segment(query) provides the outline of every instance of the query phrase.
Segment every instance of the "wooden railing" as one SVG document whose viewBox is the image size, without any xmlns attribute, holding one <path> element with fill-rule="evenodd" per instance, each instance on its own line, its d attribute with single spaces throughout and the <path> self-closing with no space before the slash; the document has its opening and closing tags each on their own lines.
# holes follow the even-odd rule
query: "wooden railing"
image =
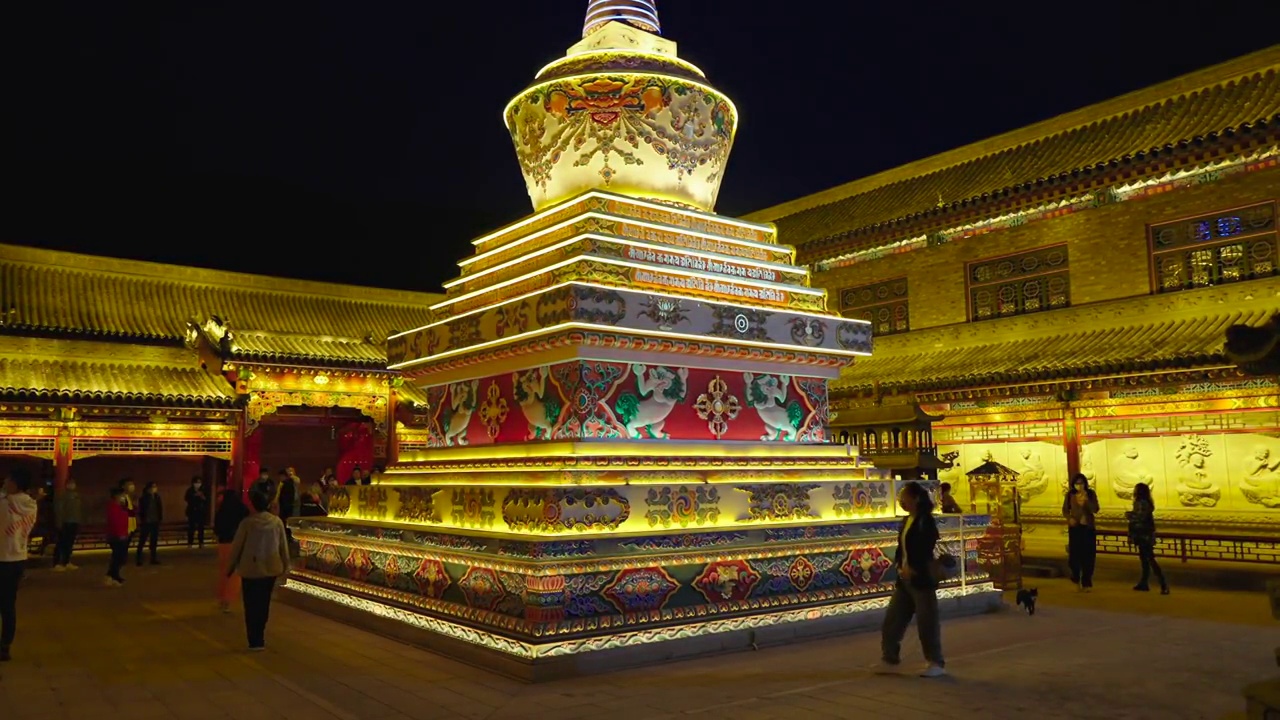
<svg viewBox="0 0 1280 720">
<path fill-rule="evenodd" d="M 1184 562 L 1191 560 L 1205 560 L 1229 562 L 1280 564 L 1280 538 L 1264 537 L 1226 536 L 1190 533 L 1162 533 L 1157 536 L 1155 553 L 1158 558 L 1174 558 Z M 1097 532 L 1097 551 L 1103 554 L 1136 555 L 1137 549 L 1129 543 L 1127 533 L 1104 530 Z"/>
</svg>

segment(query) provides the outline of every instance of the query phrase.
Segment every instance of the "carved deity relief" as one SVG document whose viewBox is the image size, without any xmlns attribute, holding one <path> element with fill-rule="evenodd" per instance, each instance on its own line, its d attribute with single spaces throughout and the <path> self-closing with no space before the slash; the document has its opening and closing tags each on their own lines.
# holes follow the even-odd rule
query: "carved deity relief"
<svg viewBox="0 0 1280 720">
<path fill-rule="evenodd" d="M 626 428 L 629 438 L 647 437 L 653 439 L 670 437 L 663 429 L 666 420 L 676 405 L 683 402 L 687 394 L 689 368 L 650 367 L 640 364 L 632 364 L 632 371 L 636 379 L 636 393 L 624 393 L 620 395 L 615 408 L 616 415 Z"/>
<path fill-rule="evenodd" d="M 743 376 L 746 384 L 746 403 L 748 407 L 755 409 L 766 428 L 766 433 L 761 436 L 761 440 L 773 440 L 794 441 L 804 419 L 804 409 L 798 401 L 787 402 L 787 396 L 791 378 L 785 375 L 756 375 L 747 371 Z"/>
<path fill-rule="evenodd" d="M 1245 473 L 1238 485 L 1247 502 L 1273 509 L 1280 508 L 1280 458 L 1272 454 L 1269 448 L 1259 445 L 1254 450 L 1252 455 L 1245 463 Z"/>
<path fill-rule="evenodd" d="M 1180 504 L 1186 507 L 1215 507 L 1221 499 L 1221 488 L 1209 479 L 1209 473 L 1206 467 L 1207 460 L 1213 453 L 1208 443 L 1204 438 L 1193 434 L 1184 436 L 1174 456 L 1179 465 L 1178 482 L 1175 488 Z"/>
<path fill-rule="evenodd" d="M 1134 445 L 1127 445 L 1121 453 L 1113 458 L 1110 467 L 1110 479 L 1112 490 L 1119 499 L 1132 500 L 1135 486 L 1139 483 L 1144 483 L 1151 487 L 1154 483 L 1154 477 L 1145 466 L 1145 462 L 1141 460 L 1138 448 Z"/>
<path fill-rule="evenodd" d="M 472 416 L 478 404 L 479 379 L 454 383 L 449 386 L 450 400 L 448 405 L 444 408 L 441 424 L 443 430 L 445 445 L 468 445 L 467 430 Z"/>
<path fill-rule="evenodd" d="M 546 367 L 539 367 L 523 372 L 512 373 L 514 394 L 528 425 L 529 430 L 526 440 L 545 439 L 550 438 L 552 429 L 559 418 L 561 406 L 555 397 L 547 397 L 546 392 L 548 372 Z"/>
<path fill-rule="evenodd" d="M 1019 467 L 1014 469 L 1019 473 L 1016 481 L 1020 500 L 1024 503 L 1048 489 L 1048 476 L 1040 453 L 1031 447 L 1024 447 L 1019 453 L 1020 458 Z"/>
</svg>

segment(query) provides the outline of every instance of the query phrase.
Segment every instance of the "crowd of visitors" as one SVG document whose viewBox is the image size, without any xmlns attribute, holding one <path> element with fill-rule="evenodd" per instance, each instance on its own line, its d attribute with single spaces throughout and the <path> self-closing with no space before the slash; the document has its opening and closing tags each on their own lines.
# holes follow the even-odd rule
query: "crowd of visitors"
<svg viewBox="0 0 1280 720">
<path fill-rule="evenodd" d="M 290 517 L 326 516 L 332 497 L 346 485 L 369 485 L 377 478 L 357 467 L 342 485 L 332 469 L 326 469 L 320 480 L 305 487 L 293 467 L 280 471 L 274 480 L 268 468 L 261 469 L 257 480 L 245 491 L 222 489 L 213 513 L 213 532 L 217 547 L 216 599 L 222 612 L 230 613 L 238 594 L 243 606 L 248 647 L 255 651 L 265 648 L 265 631 L 274 587 L 288 574 L 294 541 L 286 524 Z M 73 477 L 55 497 L 33 484 L 30 472 L 19 466 L 10 472 L 0 493 L 0 662 L 9 660 L 17 626 L 16 608 L 19 585 L 30 557 L 33 536 L 39 543 L 38 555 L 44 553 L 45 544 L 54 544 L 52 572 L 68 572 L 80 569 L 72 560 L 85 520 L 85 502 Z M 114 588 L 125 585 L 123 571 L 133 546 L 135 563 L 159 565 L 160 538 L 166 515 L 158 483 L 147 481 L 140 496 L 132 479 L 127 477 L 110 489 L 103 530 L 109 553 L 104 585 Z M 203 477 L 193 477 L 183 496 L 187 547 L 203 549 L 211 508 Z"/>
</svg>

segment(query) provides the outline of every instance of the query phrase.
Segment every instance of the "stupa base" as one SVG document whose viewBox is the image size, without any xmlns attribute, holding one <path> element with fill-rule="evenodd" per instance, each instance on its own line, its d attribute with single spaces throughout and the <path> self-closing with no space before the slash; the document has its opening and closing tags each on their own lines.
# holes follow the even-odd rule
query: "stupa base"
<svg viewBox="0 0 1280 720">
<path fill-rule="evenodd" d="M 799 642 L 844 634 L 879 630 L 889 595 L 866 597 L 835 604 L 705 622 L 676 625 L 607 637 L 577 652 L 563 653 L 561 643 L 536 644 L 519 642 L 460 626 L 450 633 L 441 632 L 443 620 L 372 599 L 340 592 L 295 577 L 290 579 L 280 600 L 300 609 L 449 657 L 508 677 L 534 683 L 604 673 L 662 663 Z M 994 612 L 1003 607 L 1002 594 L 989 583 L 940 589 L 939 611 L 943 619 Z M 471 640 L 458 639 L 456 633 L 471 635 Z M 496 649 L 490 645 L 508 645 L 507 649 Z M 491 643 L 478 644 L 482 637 Z"/>
<path fill-rule="evenodd" d="M 896 579 L 893 561 L 897 523 L 891 519 L 700 531 L 655 530 L 639 536 L 562 539 L 491 531 L 483 533 L 360 518 L 315 518 L 290 521 L 303 553 L 287 584 L 286 600 L 309 610 L 523 680 L 540 681 L 794 641 L 878 627 Z M 981 613 L 1002 602 L 990 579 L 999 565 L 998 541 L 986 515 L 938 516 L 942 549 L 960 559 L 958 577 L 947 580 L 938 592 L 949 615 Z M 414 488 L 399 488 L 403 498 L 413 498 Z"/>
</svg>

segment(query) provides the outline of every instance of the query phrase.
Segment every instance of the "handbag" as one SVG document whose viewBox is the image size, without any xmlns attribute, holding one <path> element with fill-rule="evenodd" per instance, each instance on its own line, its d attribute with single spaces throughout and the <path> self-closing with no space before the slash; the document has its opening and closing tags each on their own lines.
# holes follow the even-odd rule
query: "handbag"
<svg viewBox="0 0 1280 720">
<path fill-rule="evenodd" d="M 930 568 L 931 573 L 935 581 L 940 582 L 951 578 L 955 573 L 958 566 L 957 559 L 952 555 L 945 552 L 941 552 L 932 560 Z"/>
</svg>

